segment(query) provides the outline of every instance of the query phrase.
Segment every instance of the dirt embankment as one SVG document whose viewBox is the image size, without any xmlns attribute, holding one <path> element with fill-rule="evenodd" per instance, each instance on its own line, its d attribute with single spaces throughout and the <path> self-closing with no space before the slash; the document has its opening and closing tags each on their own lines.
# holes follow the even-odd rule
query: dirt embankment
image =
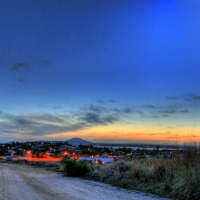
<svg viewBox="0 0 200 200">
<path fill-rule="evenodd" d="M 0 200 L 56 200 L 54 199 L 61 200 L 128 200 L 159 200 L 164 199 L 151 196 L 148 196 L 142 193 L 118 188 L 102 183 L 75 178 L 65 177 L 58 173 L 46 170 L 42 168 L 35 168 L 31 166 L 27 165 L 0 163 Z"/>
</svg>

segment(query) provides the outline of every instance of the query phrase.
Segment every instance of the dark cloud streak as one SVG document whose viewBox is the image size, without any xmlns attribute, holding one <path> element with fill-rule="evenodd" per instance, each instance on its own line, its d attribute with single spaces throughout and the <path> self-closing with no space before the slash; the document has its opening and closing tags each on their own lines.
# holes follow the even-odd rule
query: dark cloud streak
<svg viewBox="0 0 200 200">
<path fill-rule="evenodd" d="M 25 79 L 21 78 L 20 79 L 19 77 L 18 82 L 23 83 L 27 82 L 26 81 Z"/>
<path fill-rule="evenodd" d="M 189 94 L 187 95 L 182 95 L 178 96 L 176 95 L 170 96 L 166 96 L 166 99 L 169 100 L 178 100 L 193 101 L 200 101 L 200 95 L 198 94 Z"/>
<path fill-rule="evenodd" d="M 12 67 L 9 69 L 12 71 L 18 71 L 20 69 L 29 69 L 29 65 L 30 66 L 28 63 L 18 62 L 17 63 L 13 63 Z"/>
</svg>

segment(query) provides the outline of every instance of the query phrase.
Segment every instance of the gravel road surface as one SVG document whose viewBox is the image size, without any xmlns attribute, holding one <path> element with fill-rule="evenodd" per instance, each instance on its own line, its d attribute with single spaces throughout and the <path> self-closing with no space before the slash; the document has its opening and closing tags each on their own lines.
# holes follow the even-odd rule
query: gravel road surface
<svg viewBox="0 0 200 200">
<path fill-rule="evenodd" d="M 164 198 L 158 198 L 150 195 L 146 195 L 139 192 L 122 189 L 98 182 L 85 180 L 77 178 L 64 177 L 60 174 L 54 172 L 39 168 L 35 168 L 30 166 L 15 164 L 0 163 L 0 200 L 164 200 Z"/>
</svg>

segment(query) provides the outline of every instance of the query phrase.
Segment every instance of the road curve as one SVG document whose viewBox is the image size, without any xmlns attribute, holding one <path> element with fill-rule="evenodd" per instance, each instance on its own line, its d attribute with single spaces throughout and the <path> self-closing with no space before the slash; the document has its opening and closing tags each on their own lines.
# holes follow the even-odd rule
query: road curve
<svg viewBox="0 0 200 200">
<path fill-rule="evenodd" d="M 75 178 L 65 177 L 57 173 L 43 169 L 30 166 L 14 164 L 0 163 L 0 200 L 65 200 L 128 200 L 164 200 L 164 198 L 160 198 L 143 194 L 139 192 L 116 188 L 107 184 Z"/>
</svg>

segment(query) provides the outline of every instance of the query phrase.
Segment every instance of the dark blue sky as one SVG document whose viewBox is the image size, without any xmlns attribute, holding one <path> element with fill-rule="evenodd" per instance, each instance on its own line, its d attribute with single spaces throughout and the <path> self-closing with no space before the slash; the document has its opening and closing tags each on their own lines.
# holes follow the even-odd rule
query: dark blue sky
<svg viewBox="0 0 200 200">
<path fill-rule="evenodd" d="M 196 0 L 187 1 L 183 0 L 95 0 L 25 0 L 2 0 L 0 10 L 0 35 L 1 39 L 0 52 L 0 141 L 21 140 L 56 139 L 63 140 L 76 136 L 93 141 L 149 141 L 172 142 L 178 138 L 181 142 L 191 140 L 199 141 L 199 130 L 200 124 L 199 117 L 200 95 L 200 2 Z"/>
</svg>

